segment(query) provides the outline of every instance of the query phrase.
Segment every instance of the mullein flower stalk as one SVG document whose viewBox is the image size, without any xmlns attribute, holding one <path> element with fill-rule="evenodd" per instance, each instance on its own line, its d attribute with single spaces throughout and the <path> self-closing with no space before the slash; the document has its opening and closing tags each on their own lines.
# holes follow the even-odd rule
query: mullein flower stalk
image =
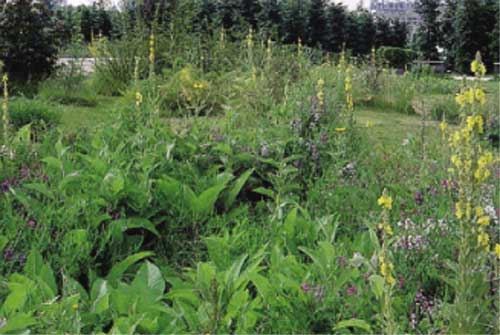
<svg viewBox="0 0 500 335">
<path fill-rule="evenodd" d="M 299 37 L 297 41 L 297 61 L 299 65 L 299 68 L 302 69 L 302 58 L 303 50 L 302 39 Z"/>
<path fill-rule="evenodd" d="M 480 306 L 484 306 L 486 297 L 477 293 L 481 286 L 487 285 L 486 274 L 486 264 L 490 247 L 490 237 L 488 231 L 490 220 L 481 205 L 481 190 L 484 183 L 490 176 L 490 169 L 493 162 L 493 154 L 482 147 L 481 142 L 484 121 L 479 108 L 485 103 L 485 93 L 479 86 L 480 78 L 486 73 L 479 52 L 471 65 L 471 69 L 478 79 L 473 86 L 461 91 L 455 99 L 461 110 L 461 121 L 459 129 L 453 132 L 449 139 L 451 167 L 449 171 L 451 178 L 458 181 L 458 196 L 455 206 L 455 215 L 459 225 L 459 253 L 458 257 L 455 299 L 450 322 L 450 333 L 475 333 L 482 332 L 480 326 L 483 313 Z"/>
<path fill-rule="evenodd" d="M 352 131 L 354 126 L 354 105 L 352 93 L 352 68 L 348 65 L 345 70 L 344 85 L 344 89 L 346 106 L 346 110 L 348 121 L 348 127 L 350 131 L 350 140 L 352 143 L 353 137 L 352 139 L 353 133 Z"/>
<path fill-rule="evenodd" d="M 253 33 L 253 29 L 251 28 L 250 28 L 246 37 L 246 45 L 248 60 L 250 67 L 254 67 L 253 51 L 254 47 Z"/>
<path fill-rule="evenodd" d="M 8 75 L 5 73 L 2 77 L 3 90 L 2 111 L 3 134 L 3 140 L 6 144 L 9 138 L 9 121 L 8 104 L 9 100 L 8 85 Z"/>
<path fill-rule="evenodd" d="M 267 40 L 266 47 L 266 65 L 269 70 L 271 66 L 272 54 L 272 41 L 270 38 Z"/>
<path fill-rule="evenodd" d="M 389 249 L 390 245 L 390 240 L 393 235 L 393 231 L 390 222 L 390 213 L 393 201 L 385 188 L 383 193 L 378 200 L 378 204 L 382 209 L 381 218 L 381 222 L 378 226 L 382 242 L 378 257 L 378 262 L 380 274 L 384 280 L 384 285 L 381 300 L 381 308 L 383 319 L 384 334 L 394 334 L 398 333 L 398 328 L 396 323 L 392 306 L 392 291 L 396 281 L 394 274 L 394 266 L 391 260 Z"/>
<path fill-rule="evenodd" d="M 149 41 L 149 77 L 152 78 L 154 77 L 155 71 L 155 37 L 154 33 L 151 33 Z"/>
<path fill-rule="evenodd" d="M 135 96 L 135 101 L 136 109 L 139 110 L 141 105 L 143 101 L 143 97 L 140 91 L 139 86 L 139 58 L 137 57 L 135 59 L 134 72 L 134 76 Z"/>
</svg>

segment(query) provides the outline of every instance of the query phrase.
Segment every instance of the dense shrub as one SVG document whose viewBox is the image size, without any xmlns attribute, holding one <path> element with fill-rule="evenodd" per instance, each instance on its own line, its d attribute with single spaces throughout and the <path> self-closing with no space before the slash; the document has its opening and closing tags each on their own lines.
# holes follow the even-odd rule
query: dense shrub
<svg viewBox="0 0 500 335">
<path fill-rule="evenodd" d="M 410 49 L 406 49 L 394 47 L 382 47 L 377 50 L 377 54 L 380 59 L 391 67 L 402 69 L 403 68 L 410 63 L 416 58 L 416 53 Z"/>
<path fill-rule="evenodd" d="M 85 82 L 83 77 L 79 78 L 59 78 L 46 81 L 40 86 L 38 94 L 42 99 L 58 103 L 64 105 L 71 105 L 85 107 L 95 107 L 97 104 L 97 96 Z"/>
<path fill-rule="evenodd" d="M 25 98 L 17 98 L 12 100 L 9 106 L 9 113 L 11 125 L 16 129 L 23 127 L 24 125 L 31 124 L 34 131 L 38 132 L 42 130 L 46 130 L 54 127 L 58 125 L 60 121 L 60 117 L 57 113 L 53 111 L 52 107 L 38 100 L 34 100 Z"/>
</svg>

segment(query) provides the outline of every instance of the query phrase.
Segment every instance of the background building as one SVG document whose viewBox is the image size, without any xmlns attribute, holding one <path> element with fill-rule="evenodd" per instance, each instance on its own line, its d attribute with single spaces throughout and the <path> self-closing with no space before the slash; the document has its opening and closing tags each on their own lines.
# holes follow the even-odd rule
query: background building
<svg viewBox="0 0 500 335">
<path fill-rule="evenodd" d="M 419 14 L 415 12 L 415 0 L 372 0 L 370 4 L 370 10 L 376 15 L 384 18 L 391 19 L 397 19 L 408 24 L 409 34 L 410 40 L 416 31 L 421 21 Z"/>
</svg>

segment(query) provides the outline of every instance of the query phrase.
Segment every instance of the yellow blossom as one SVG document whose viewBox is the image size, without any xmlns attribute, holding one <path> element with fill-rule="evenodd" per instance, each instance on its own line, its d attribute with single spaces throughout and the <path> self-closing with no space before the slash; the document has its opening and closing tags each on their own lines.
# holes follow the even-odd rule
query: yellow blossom
<svg viewBox="0 0 500 335">
<path fill-rule="evenodd" d="M 388 236 L 392 236 L 393 235 L 393 231 L 391 226 L 389 224 L 385 224 L 387 225 L 384 225 L 384 231 Z"/>
<path fill-rule="evenodd" d="M 370 120 L 369 119 L 366 123 L 366 127 L 368 128 L 372 128 L 373 126 L 373 122 Z"/>
<path fill-rule="evenodd" d="M 480 183 L 486 180 L 491 174 L 489 170 L 484 168 L 479 168 L 475 171 L 474 176 L 479 183 L 480 181 Z"/>
<path fill-rule="evenodd" d="M 496 257 L 500 259 L 500 244 L 497 243 L 495 246 L 495 251 Z"/>
<path fill-rule="evenodd" d="M 440 128 L 442 132 L 445 132 L 447 130 L 448 124 L 443 120 L 440 124 Z"/>
<path fill-rule="evenodd" d="M 456 211 L 455 213 L 458 220 L 462 219 L 464 215 L 463 207 L 461 202 L 457 202 L 455 206 L 456 207 Z"/>
<path fill-rule="evenodd" d="M 197 82 L 193 84 L 193 88 L 201 90 L 206 89 L 208 85 L 206 83 L 202 82 Z"/>
<path fill-rule="evenodd" d="M 486 167 L 493 162 L 493 155 L 491 152 L 487 152 L 481 156 L 478 161 L 478 166 L 483 168 Z"/>
<path fill-rule="evenodd" d="M 136 100 L 136 106 L 140 106 L 141 105 L 143 101 L 143 97 L 141 93 L 140 92 L 136 92 L 135 96 Z"/>
<path fill-rule="evenodd" d="M 467 202 L 466 207 L 465 216 L 466 214 L 466 219 L 469 220 L 471 219 L 472 211 L 471 205 L 470 202 Z"/>
<path fill-rule="evenodd" d="M 478 205 L 475 209 L 475 213 L 476 217 L 480 217 L 483 216 L 484 212 L 483 208 L 479 206 Z"/>
<path fill-rule="evenodd" d="M 386 280 L 388 284 L 392 286 L 395 282 L 395 278 L 391 275 L 390 275 L 386 277 Z"/>
<path fill-rule="evenodd" d="M 483 90 L 478 88 L 478 89 L 475 90 L 475 97 L 478 102 L 482 105 L 484 105 L 486 102 L 486 98 L 485 94 Z"/>
<path fill-rule="evenodd" d="M 386 194 L 385 190 L 384 192 L 380 198 L 378 200 L 378 205 L 387 209 L 390 210 L 392 209 L 392 198 Z"/>
<path fill-rule="evenodd" d="M 77 308 L 78 310 L 79 305 L 76 303 L 72 305 L 72 308 L 76 310 Z"/>
<path fill-rule="evenodd" d="M 471 72 L 477 75 L 479 75 L 484 76 L 486 73 L 486 69 L 484 65 L 481 61 L 477 60 L 473 60 L 471 64 Z"/>
<path fill-rule="evenodd" d="M 464 107 L 465 103 L 465 99 L 464 95 L 460 94 L 457 94 L 455 98 L 456 103 L 461 107 Z"/>
<path fill-rule="evenodd" d="M 465 99 L 467 103 L 472 104 L 474 103 L 474 91 L 471 89 L 468 90 L 464 92 Z"/>
<path fill-rule="evenodd" d="M 344 127 L 340 128 L 335 128 L 335 132 L 336 131 L 341 133 L 346 131 L 346 128 Z"/>
<path fill-rule="evenodd" d="M 488 233 L 483 232 L 479 234 L 477 240 L 478 240 L 478 244 L 479 246 L 484 248 L 489 251 L 489 237 Z"/>
<path fill-rule="evenodd" d="M 490 221 L 490 218 L 487 216 L 482 216 L 478 218 L 477 223 L 481 226 L 485 226 L 489 225 Z"/>
</svg>

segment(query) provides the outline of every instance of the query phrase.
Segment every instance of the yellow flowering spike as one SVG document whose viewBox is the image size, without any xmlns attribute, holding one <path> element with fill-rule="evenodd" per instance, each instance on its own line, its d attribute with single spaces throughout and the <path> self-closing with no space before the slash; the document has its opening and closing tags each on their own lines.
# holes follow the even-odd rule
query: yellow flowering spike
<svg viewBox="0 0 500 335">
<path fill-rule="evenodd" d="M 461 202 L 457 202 L 455 206 L 456 207 L 456 211 L 455 213 L 458 220 L 459 218 L 459 220 L 463 218 L 464 214 L 464 212 L 462 208 L 462 204 Z"/>
<path fill-rule="evenodd" d="M 489 251 L 489 237 L 488 233 L 483 232 L 479 234 L 477 239 L 478 241 L 478 246 L 482 247 Z"/>
<path fill-rule="evenodd" d="M 372 128 L 373 126 L 373 122 L 370 120 L 369 119 L 366 123 L 366 127 L 368 128 Z"/>
<path fill-rule="evenodd" d="M 470 89 L 465 92 L 464 93 L 465 100 L 467 103 L 472 105 L 474 102 L 474 93 L 473 89 Z"/>
<path fill-rule="evenodd" d="M 341 133 L 346 131 L 347 129 L 344 127 L 340 128 L 335 128 L 335 131 Z"/>
<path fill-rule="evenodd" d="M 486 69 L 484 65 L 480 59 L 481 58 L 476 56 L 476 58 L 471 64 L 471 72 L 479 76 L 484 76 L 486 73 Z"/>
<path fill-rule="evenodd" d="M 387 283 L 392 286 L 393 285 L 395 284 L 395 278 L 391 275 L 389 275 L 386 279 Z"/>
<path fill-rule="evenodd" d="M 483 90 L 478 88 L 478 89 L 475 90 L 475 97 L 476 101 L 477 101 L 482 105 L 484 105 L 486 102 L 486 98 L 485 94 Z"/>
<path fill-rule="evenodd" d="M 482 216 L 478 218 L 477 223 L 481 226 L 488 226 L 490 223 L 490 218 L 487 216 Z"/>
<path fill-rule="evenodd" d="M 464 107 L 465 105 L 465 98 L 463 94 L 457 94 L 455 98 L 456 103 L 461 107 Z"/>
<path fill-rule="evenodd" d="M 385 189 L 382 195 L 378 200 L 378 205 L 387 209 L 390 210 L 392 209 L 392 199 L 389 195 L 388 197 L 387 193 Z"/>
<path fill-rule="evenodd" d="M 391 226 L 389 224 L 385 224 L 383 228 L 384 228 L 385 235 L 386 233 L 388 236 L 392 236 L 393 235 L 393 231 Z"/>
<path fill-rule="evenodd" d="M 475 214 L 477 218 L 478 216 L 478 218 L 482 216 L 483 216 L 484 212 L 483 208 L 479 206 L 478 205 L 475 209 Z"/>
<path fill-rule="evenodd" d="M 441 132 L 444 132 L 442 133 L 446 132 L 448 125 L 444 120 L 440 123 L 440 128 Z"/>
<path fill-rule="evenodd" d="M 496 257 L 500 259 L 500 244 L 497 243 L 495 246 L 495 251 Z"/>
<path fill-rule="evenodd" d="M 478 161 L 478 166 L 484 168 L 491 164 L 493 161 L 493 155 L 491 152 L 487 152 L 481 156 Z"/>
<path fill-rule="evenodd" d="M 141 105 L 143 101 L 143 97 L 141 93 L 140 92 L 136 92 L 135 96 L 136 100 L 136 105 L 137 107 Z"/>
<path fill-rule="evenodd" d="M 317 87 L 316 89 L 317 93 L 316 96 L 318 100 L 320 106 L 323 106 L 324 104 L 324 85 L 325 83 L 323 79 L 319 79 L 317 83 Z"/>
</svg>

